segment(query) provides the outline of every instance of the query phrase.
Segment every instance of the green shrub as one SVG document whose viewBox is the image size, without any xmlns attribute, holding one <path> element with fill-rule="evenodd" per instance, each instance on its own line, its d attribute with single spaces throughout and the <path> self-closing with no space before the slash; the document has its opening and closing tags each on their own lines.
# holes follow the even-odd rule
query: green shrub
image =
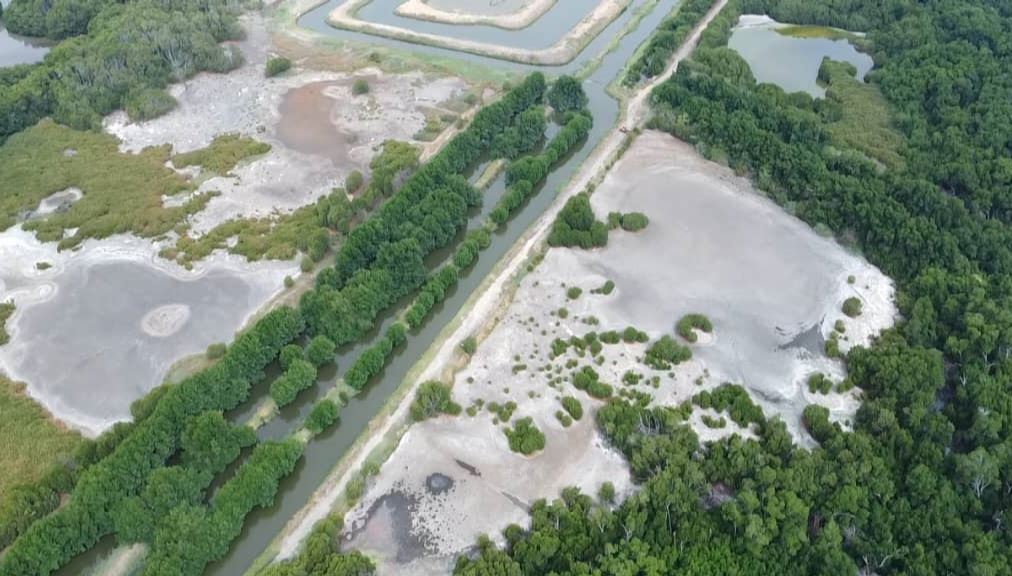
<svg viewBox="0 0 1012 576">
<path fill-rule="evenodd" d="M 535 426 L 531 417 L 525 417 L 515 422 L 512 429 L 508 428 L 504 430 L 508 439 L 511 450 L 525 455 L 530 455 L 536 452 L 544 449 L 546 440 L 544 434 Z"/>
<path fill-rule="evenodd" d="M 460 347 L 462 351 L 466 354 L 470 356 L 476 352 L 477 346 L 477 342 L 475 336 L 468 336 L 461 342 Z"/>
<path fill-rule="evenodd" d="M 598 499 L 603 503 L 609 505 L 615 503 L 616 491 L 613 482 L 607 481 L 602 483 L 598 491 Z"/>
<path fill-rule="evenodd" d="M 340 408 L 336 403 L 329 399 L 325 399 L 318 402 L 313 408 L 306 420 L 305 427 L 314 434 L 319 434 L 335 423 L 339 421 Z"/>
<path fill-rule="evenodd" d="M 698 337 L 694 330 L 699 330 L 706 333 L 711 333 L 713 329 L 712 323 L 705 315 L 697 313 L 692 313 L 684 316 L 679 320 L 676 326 L 676 330 L 679 335 L 690 343 L 697 343 Z"/>
<path fill-rule="evenodd" d="M 644 332 L 630 326 L 624 329 L 622 333 L 622 340 L 626 343 L 645 343 L 649 340 L 649 336 Z"/>
<path fill-rule="evenodd" d="M 290 344 L 283 347 L 279 355 L 279 364 L 283 370 L 287 369 L 295 360 L 305 360 L 305 353 L 302 347 L 296 344 Z"/>
<path fill-rule="evenodd" d="M 615 287 L 615 283 L 611 280 L 607 280 L 603 285 L 598 288 L 592 289 L 590 293 L 595 294 L 610 295 L 613 291 Z"/>
<path fill-rule="evenodd" d="M 355 80 L 352 87 L 352 92 L 354 96 L 363 95 L 369 93 L 370 89 L 368 82 L 364 79 L 359 78 Z"/>
<path fill-rule="evenodd" d="M 693 397 L 693 402 L 703 408 L 710 408 L 718 412 L 727 411 L 734 422 L 743 427 L 747 426 L 751 423 L 762 425 L 766 420 L 760 407 L 753 403 L 746 390 L 740 386 L 731 384 L 723 384 L 713 390 L 700 392 Z"/>
<path fill-rule="evenodd" d="M 833 384 L 832 380 L 822 373 L 816 373 L 809 376 L 807 383 L 809 391 L 812 393 L 828 394 L 832 390 Z"/>
<path fill-rule="evenodd" d="M 567 414 L 561 410 L 557 410 L 555 414 L 557 419 L 563 427 L 567 428 L 572 425 L 573 419 Z"/>
<path fill-rule="evenodd" d="M 571 300 L 575 300 L 579 298 L 582 294 L 582 289 L 578 287 L 569 287 L 566 292 L 567 298 Z"/>
<path fill-rule="evenodd" d="M 677 342 L 669 336 L 666 335 L 657 341 L 647 350 L 645 358 L 645 363 L 652 368 L 656 370 L 668 370 L 673 366 L 688 360 L 692 357 L 691 350 Z"/>
<path fill-rule="evenodd" d="M 568 414 L 575 420 L 580 420 L 583 415 L 583 407 L 579 400 L 571 396 L 566 396 L 561 399 L 561 404 Z"/>
<path fill-rule="evenodd" d="M 623 230 L 631 232 L 637 232 L 642 230 L 647 227 L 649 220 L 645 214 L 638 212 L 631 212 L 622 215 L 620 224 Z"/>
<path fill-rule="evenodd" d="M 346 176 L 344 188 L 349 194 L 354 194 L 358 192 L 364 183 L 364 175 L 359 170 L 354 170 Z"/>
<path fill-rule="evenodd" d="M 308 361 L 300 359 L 296 359 L 291 361 L 285 372 L 270 385 L 270 395 L 279 408 L 292 402 L 297 397 L 298 393 L 312 386 L 316 381 L 316 367 Z"/>
<path fill-rule="evenodd" d="M 548 242 L 551 247 L 579 247 L 585 249 L 606 246 L 608 237 L 608 228 L 604 223 L 597 220 L 590 205 L 589 196 L 583 192 L 569 199 L 556 218 L 549 236 Z"/>
<path fill-rule="evenodd" d="M 289 70 L 292 64 L 289 59 L 282 57 L 272 57 L 266 62 L 265 73 L 266 77 L 271 78 Z"/>
<path fill-rule="evenodd" d="M 452 392 L 450 386 L 438 381 L 427 381 L 420 386 L 410 407 L 410 412 L 413 420 L 417 422 L 428 419 L 440 414 L 458 415 L 461 411 L 461 407 L 452 400 Z"/>
<path fill-rule="evenodd" d="M 854 318 L 861 315 L 863 306 L 862 302 L 856 297 L 849 297 L 843 302 L 842 309 L 843 313 L 849 317 Z"/>
<path fill-rule="evenodd" d="M 307 346 L 305 352 L 306 359 L 314 365 L 320 367 L 333 361 L 336 353 L 336 346 L 334 342 L 325 336 L 319 335 L 311 340 Z"/>
</svg>

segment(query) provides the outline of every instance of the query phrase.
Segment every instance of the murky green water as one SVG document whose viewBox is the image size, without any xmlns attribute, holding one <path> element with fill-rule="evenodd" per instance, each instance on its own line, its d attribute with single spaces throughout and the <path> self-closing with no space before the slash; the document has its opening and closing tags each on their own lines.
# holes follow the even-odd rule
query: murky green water
<svg viewBox="0 0 1012 576">
<path fill-rule="evenodd" d="M 818 72 L 824 57 L 853 64 L 857 70 L 857 79 L 863 79 L 873 66 L 873 60 L 869 55 L 859 52 L 849 41 L 841 39 L 835 40 L 823 38 L 802 38 L 786 36 L 776 31 L 774 24 L 741 25 L 734 30 L 728 45 L 735 50 L 748 62 L 753 74 L 758 82 L 775 84 L 788 92 L 804 91 L 815 97 L 824 97 L 825 89 L 817 83 Z"/>
<path fill-rule="evenodd" d="M 679 0 L 661 0 L 635 30 L 622 39 L 617 48 L 603 58 L 600 65 L 584 83 L 595 124 L 585 142 L 551 174 L 539 193 L 528 202 L 507 225 L 494 234 L 492 245 L 482 253 L 476 265 L 461 276 L 460 282 L 434 310 L 425 326 L 409 335 L 406 345 L 396 352 L 384 371 L 342 410 L 340 425 L 311 441 L 295 471 L 283 481 L 273 507 L 256 510 L 248 517 L 241 536 L 224 559 L 208 568 L 207 574 L 222 576 L 242 575 L 270 544 L 294 514 L 303 508 L 336 464 L 429 347 L 446 324 L 453 319 L 484 278 L 517 240 L 540 216 L 606 133 L 613 127 L 618 117 L 618 103 L 605 92 L 605 86 L 616 78 L 638 45 L 644 41 Z M 455 57 L 493 67 L 522 71 L 543 70 L 549 74 L 572 73 L 581 69 L 591 58 L 598 56 L 619 33 L 638 8 L 649 0 L 634 0 L 631 7 L 612 23 L 571 63 L 558 67 L 535 67 L 336 29 L 326 24 L 325 17 L 339 0 L 331 0 L 300 18 L 299 25 L 336 38 L 407 49 L 420 53 Z M 298 400 L 285 408 L 259 431 L 261 438 L 280 438 L 297 429 L 315 401 L 323 396 L 354 361 L 395 319 L 393 312 L 385 316 L 365 342 L 340 349 L 337 360 L 339 368 L 330 372 L 320 385 L 301 394 Z M 266 397 L 269 384 L 265 381 L 254 388 L 251 400 L 231 415 L 234 421 L 241 422 L 253 414 L 260 399 Z M 485 207 L 472 213 L 471 227 L 478 226 L 505 188 L 501 177 L 490 186 Z M 382 0 L 388 9 L 377 14 L 376 21 L 420 28 L 421 23 L 395 16 L 392 11 L 396 3 Z M 490 27 L 448 26 L 447 35 L 484 39 Z M 64 569 L 61 574 L 78 574 L 97 559 L 97 553 L 89 552 Z M 566 19 L 556 15 L 555 26 L 551 31 L 556 38 L 565 33 Z M 451 247 L 429 258 L 430 266 L 436 266 L 453 251 Z M 411 302 L 407 297 L 397 308 Z"/>
</svg>

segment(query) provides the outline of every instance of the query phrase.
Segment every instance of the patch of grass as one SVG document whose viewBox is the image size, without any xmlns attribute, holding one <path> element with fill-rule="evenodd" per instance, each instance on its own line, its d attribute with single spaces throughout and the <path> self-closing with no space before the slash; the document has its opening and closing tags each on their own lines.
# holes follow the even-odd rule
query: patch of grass
<svg viewBox="0 0 1012 576">
<path fill-rule="evenodd" d="M 856 70 L 850 63 L 837 62 L 825 59 L 819 71 L 819 81 L 827 87 L 826 98 L 828 102 L 826 117 L 828 130 L 833 139 L 838 145 L 853 148 L 891 168 L 903 167 L 903 160 L 901 154 L 904 147 L 904 136 L 894 128 L 888 103 L 875 84 L 861 82 L 855 78 Z"/>
<path fill-rule="evenodd" d="M 178 168 L 197 165 L 206 171 L 221 175 L 228 174 L 241 161 L 247 158 L 264 154 L 271 150 L 271 145 L 237 134 L 224 134 L 215 137 L 211 144 L 204 148 L 173 156 L 172 160 L 174 165 Z"/>
<path fill-rule="evenodd" d="M 80 188 L 84 196 L 65 211 L 25 223 L 25 229 L 34 231 L 41 241 L 57 241 L 61 249 L 73 248 L 88 238 L 104 238 L 114 234 L 131 232 L 142 237 L 156 237 L 167 233 L 184 222 L 189 215 L 200 211 L 211 197 L 209 193 L 195 196 L 179 206 L 165 207 L 161 198 L 192 191 L 192 183 L 164 165 L 170 154 L 168 146 L 147 149 L 138 154 L 120 153 L 117 138 L 102 133 L 77 131 L 44 119 L 37 125 L 11 137 L 0 149 L 0 177 L 5 193 L 0 196 L 0 231 L 15 225 L 22 213 L 36 209 L 44 198 L 72 187 Z M 76 228 L 74 235 L 64 238 L 66 230 Z"/>
<path fill-rule="evenodd" d="M 12 300 L 7 302 L 0 303 L 0 346 L 1 346 L 9 342 L 10 336 L 6 329 L 6 322 L 13 314 L 16 308 Z"/>
<path fill-rule="evenodd" d="M 0 428 L 0 480 L 0 497 L 6 494 L 7 490 L 16 485 L 38 481 L 59 461 L 70 456 L 82 440 L 78 433 L 64 429 L 51 419 L 44 409 L 25 394 L 23 384 L 14 383 L 0 376 Z"/>
</svg>

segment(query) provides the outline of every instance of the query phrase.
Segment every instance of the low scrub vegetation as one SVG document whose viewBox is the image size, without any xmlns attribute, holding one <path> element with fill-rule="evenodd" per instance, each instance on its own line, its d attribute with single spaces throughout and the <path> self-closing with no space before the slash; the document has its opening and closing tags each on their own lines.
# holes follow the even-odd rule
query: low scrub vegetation
<svg viewBox="0 0 1012 576">
<path fill-rule="evenodd" d="M 680 344 L 674 339 L 669 336 L 665 335 L 647 349 L 644 361 L 647 365 L 656 370 L 670 370 L 673 366 L 691 359 L 692 353 L 689 348 Z"/>
<path fill-rule="evenodd" d="M 530 455 L 535 453 L 544 449 L 546 441 L 544 434 L 536 427 L 531 417 L 527 417 L 519 419 L 515 422 L 512 428 L 506 428 L 505 433 L 508 439 L 510 448 L 512 451 L 526 455 Z"/>
<path fill-rule="evenodd" d="M 291 68 L 292 64 L 288 58 L 282 57 L 272 57 L 267 62 L 265 68 L 265 76 L 269 78 L 276 76 L 285 72 Z"/>
<path fill-rule="evenodd" d="M 190 166 L 199 166 L 203 170 L 214 174 L 223 175 L 230 173 L 242 160 L 267 153 L 271 150 L 271 146 L 248 137 L 235 134 L 224 134 L 215 137 L 210 145 L 204 148 L 185 153 L 178 154 L 172 157 L 172 163 L 178 168 L 184 168 Z"/>
</svg>

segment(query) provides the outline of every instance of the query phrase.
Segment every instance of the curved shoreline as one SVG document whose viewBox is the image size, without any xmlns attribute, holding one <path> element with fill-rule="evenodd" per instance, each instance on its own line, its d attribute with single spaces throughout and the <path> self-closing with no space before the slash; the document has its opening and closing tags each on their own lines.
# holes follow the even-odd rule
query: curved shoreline
<svg viewBox="0 0 1012 576">
<path fill-rule="evenodd" d="M 603 0 L 559 41 L 547 49 L 533 50 L 515 48 L 419 32 L 391 25 L 364 21 L 356 16 L 357 11 L 373 0 L 347 0 L 328 14 L 326 22 L 333 27 L 399 40 L 525 64 L 548 66 L 560 66 L 571 62 L 595 38 L 630 5 L 632 0 Z"/>
<path fill-rule="evenodd" d="M 554 6 L 558 0 L 534 0 L 525 7 L 518 11 L 504 15 L 492 16 L 444 10 L 432 7 L 424 0 L 408 0 L 396 8 L 395 13 L 401 16 L 417 19 L 447 24 L 462 25 L 485 25 L 510 30 L 519 30 L 527 27 L 540 18 Z"/>
</svg>

